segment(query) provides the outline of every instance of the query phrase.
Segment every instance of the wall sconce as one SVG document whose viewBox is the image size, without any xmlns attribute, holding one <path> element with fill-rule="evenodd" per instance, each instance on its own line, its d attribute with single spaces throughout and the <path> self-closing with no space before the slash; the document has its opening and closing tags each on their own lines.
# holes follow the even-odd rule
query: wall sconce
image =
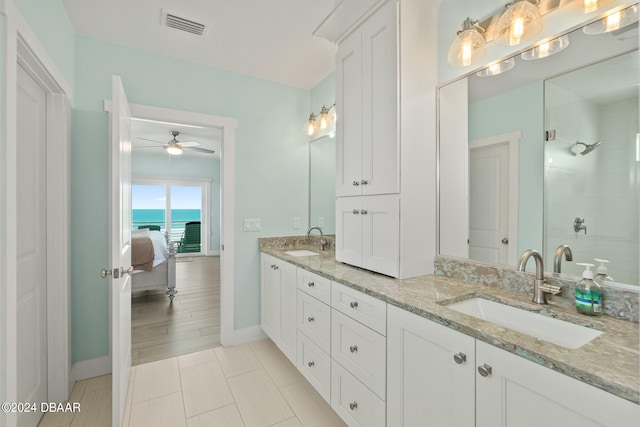
<svg viewBox="0 0 640 427">
<path fill-rule="evenodd" d="M 501 16 L 498 22 L 496 30 L 496 40 L 503 45 L 514 46 L 532 38 L 542 31 L 542 17 L 536 5 L 526 0 L 516 0 L 506 6 L 507 8 Z"/>
<path fill-rule="evenodd" d="M 526 51 L 521 54 L 521 58 L 524 60 L 532 60 L 544 58 L 550 56 L 563 50 L 569 46 L 569 38 L 567 34 L 562 36 L 554 39 L 543 43 L 533 48 Z"/>
<path fill-rule="evenodd" d="M 492 64 L 485 68 L 477 72 L 476 75 L 480 77 L 486 77 L 495 76 L 503 73 L 510 70 L 515 66 L 515 62 L 513 58 L 509 58 L 505 60 L 497 63 Z"/>
<path fill-rule="evenodd" d="M 311 113 L 307 122 L 304 127 L 305 133 L 311 137 L 316 137 L 324 133 L 329 133 L 331 123 L 335 123 L 336 118 L 335 103 L 332 106 L 328 108 L 323 105 L 321 111 L 317 116 L 313 113 Z"/>
<path fill-rule="evenodd" d="M 597 35 L 621 29 L 637 22 L 638 20 L 638 5 L 637 4 L 609 14 L 606 17 L 584 27 L 583 32 L 589 35 Z"/>
<path fill-rule="evenodd" d="M 462 25 L 462 30 L 458 31 L 456 38 L 450 47 L 448 54 L 448 61 L 451 65 L 465 67 L 482 59 L 486 53 L 486 42 L 480 31 L 484 32 L 484 29 L 479 25 L 477 20 L 467 18 Z"/>
</svg>

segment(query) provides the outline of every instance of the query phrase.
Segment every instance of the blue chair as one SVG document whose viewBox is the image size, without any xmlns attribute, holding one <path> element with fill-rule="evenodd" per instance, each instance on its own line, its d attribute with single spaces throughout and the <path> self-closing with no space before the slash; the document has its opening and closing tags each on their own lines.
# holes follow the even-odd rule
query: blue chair
<svg viewBox="0 0 640 427">
<path fill-rule="evenodd" d="M 177 253 L 186 253 L 201 252 L 201 221 L 194 221 L 192 222 L 188 222 L 185 224 L 185 228 L 181 238 L 177 243 Z"/>
</svg>

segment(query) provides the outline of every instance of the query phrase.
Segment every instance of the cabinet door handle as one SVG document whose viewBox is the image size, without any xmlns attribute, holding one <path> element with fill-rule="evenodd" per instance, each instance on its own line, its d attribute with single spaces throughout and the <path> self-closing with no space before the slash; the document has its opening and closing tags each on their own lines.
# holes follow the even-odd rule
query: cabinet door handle
<svg viewBox="0 0 640 427">
<path fill-rule="evenodd" d="M 368 213 L 368 211 L 366 210 L 361 210 L 361 214 L 363 215 L 367 215 Z"/>
<path fill-rule="evenodd" d="M 357 409 L 358 405 L 357 406 L 357 402 L 351 402 L 349 405 L 349 406 L 352 411 L 356 409 Z"/>
<path fill-rule="evenodd" d="M 352 184 L 354 186 L 359 186 L 360 184 L 360 182 L 354 180 Z"/>
<path fill-rule="evenodd" d="M 350 346 L 349 349 L 351 353 L 355 353 L 359 350 L 358 349 L 357 345 L 352 345 L 354 346 Z"/>
<path fill-rule="evenodd" d="M 351 212 L 355 215 L 356 215 L 360 213 L 360 211 L 356 209 L 355 209 Z"/>
<path fill-rule="evenodd" d="M 368 183 L 368 181 L 366 180 L 361 180 L 361 184 L 363 185 L 367 185 Z"/>
<path fill-rule="evenodd" d="M 466 362 L 467 358 L 466 354 L 459 352 L 461 353 L 458 353 L 453 356 L 454 360 L 457 364 L 462 364 Z"/>
<path fill-rule="evenodd" d="M 313 288 L 315 285 L 315 283 L 313 282 L 308 282 L 307 286 L 311 288 Z"/>
<path fill-rule="evenodd" d="M 280 268 L 276 265 L 274 265 L 274 270 L 278 270 Z"/>
<path fill-rule="evenodd" d="M 310 361 L 309 363 L 308 361 L 308 366 L 310 367 L 314 367 L 315 363 L 314 361 Z"/>
<path fill-rule="evenodd" d="M 314 317 L 308 317 L 308 322 L 314 322 L 315 318 L 314 320 Z"/>
<path fill-rule="evenodd" d="M 358 308 L 358 303 L 357 301 L 353 301 L 350 303 L 350 307 L 354 309 Z"/>
<path fill-rule="evenodd" d="M 478 366 L 478 371 L 481 376 L 486 377 L 490 376 L 492 372 L 492 367 L 486 364 L 481 365 L 483 366 Z"/>
</svg>

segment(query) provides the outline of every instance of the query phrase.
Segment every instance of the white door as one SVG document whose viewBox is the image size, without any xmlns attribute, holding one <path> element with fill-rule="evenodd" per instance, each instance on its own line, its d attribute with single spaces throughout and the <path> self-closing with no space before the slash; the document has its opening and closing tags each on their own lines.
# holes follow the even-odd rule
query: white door
<svg viewBox="0 0 640 427">
<path fill-rule="evenodd" d="M 502 264 L 508 264 L 509 224 L 509 142 L 501 144 L 470 149 L 470 181 L 469 258 L 478 261 Z"/>
<path fill-rule="evenodd" d="M 18 65 L 17 108 L 17 192 L 17 263 L 17 392 L 18 402 L 47 402 L 47 346 L 46 303 L 47 293 L 46 212 L 46 92 Z M 36 426 L 42 414 L 37 411 L 33 413 L 20 413 L 18 419 L 18 426 Z"/>
<path fill-rule="evenodd" d="M 336 201 L 336 260 L 353 265 L 360 266 L 362 262 L 362 219 L 360 214 L 361 202 L 362 197 L 338 197 Z"/>
<path fill-rule="evenodd" d="M 118 76 L 113 76 L 112 84 L 110 193 L 110 264 L 111 272 L 110 281 L 112 300 L 111 314 L 112 322 L 111 328 L 112 372 L 112 426 L 120 426 L 123 416 L 131 366 L 131 279 L 127 271 L 131 265 L 131 150 L 130 127 L 131 115 L 125 92 L 121 80 Z"/>
<path fill-rule="evenodd" d="M 399 197 L 395 195 L 387 195 L 383 196 L 370 196 L 362 197 L 361 211 L 362 223 L 362 267 L 380 273 L 395 277 L 399 276 L 399 235 L 400 231 L 399 220 Z"/>
</svg>

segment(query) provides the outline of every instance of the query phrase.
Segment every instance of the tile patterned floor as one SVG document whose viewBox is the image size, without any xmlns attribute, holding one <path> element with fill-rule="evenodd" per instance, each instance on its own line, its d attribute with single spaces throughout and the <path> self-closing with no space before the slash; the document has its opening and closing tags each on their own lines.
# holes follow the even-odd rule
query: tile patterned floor
<svg viewBox="0 0 640 427">
<path fill-rule="evenodd" d="M 124 426 L 135 427 L 207 427 L 264 426 L 293 427 L 297 426 L 322 427 L 341 426 L 345 425 L 330 407 L 270 340 L 262 340 L 238 346 L 225 348 L 220 347 L 140 365 L 133 367 Z M 78 382 L 74 388 L 70 401 L 80 401 L 82 413 L 77 414 L 46 414 L 38 426 L 75 427 L 111 426 L 111 377 L 108 375 Z"/>
</svg>

